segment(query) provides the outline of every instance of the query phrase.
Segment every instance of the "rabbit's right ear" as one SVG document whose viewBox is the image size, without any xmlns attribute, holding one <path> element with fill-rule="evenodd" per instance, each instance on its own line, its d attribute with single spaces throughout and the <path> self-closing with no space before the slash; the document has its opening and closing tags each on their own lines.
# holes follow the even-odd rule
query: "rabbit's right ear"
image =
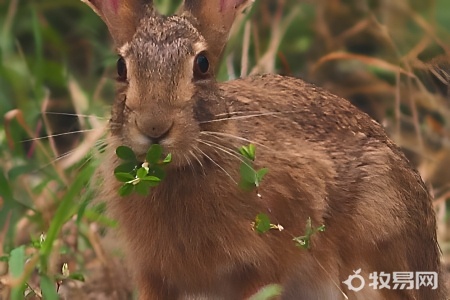
<svg viewBox="0 0 450 300">
<path fill-rule="evenodd" d="M 131 40 L 137 28 L 142 17 L 146 14 L 153 12 L 152 4 L 152 0 L 81 0 L 93 9 L 103 20 L 106 24 L 117 47 L 119 47 Z"/>
<path fill-rule="evenodd" d="M 255 0 L 184 0 L 184 11 L 195 17 L 198 23 L 197 26 L 199 30 L 205 39 L 208 45 L 208 51 L 212 60 L 212 64 L 215 69 L 228 39 L 229 32 L 237 14 L 241 12 Z"/>
</svg>

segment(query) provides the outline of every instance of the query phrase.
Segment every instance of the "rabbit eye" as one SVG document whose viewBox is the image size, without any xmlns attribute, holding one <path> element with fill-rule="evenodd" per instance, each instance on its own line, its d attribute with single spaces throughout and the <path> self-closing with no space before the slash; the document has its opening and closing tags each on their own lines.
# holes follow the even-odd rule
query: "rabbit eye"
<svg viewBox="0 0 450 300">
<path fill-rule="evenodd" d="M 118 80 L 121 81 L 126 81 L 127 77 L 127 70 L 125 61 L 123 57 L 120 57 L 117 62 L 117 68 Z"/>
<path fill-rule="evenodd" d="M 207 74 L 208 76 L 209 66 L 210 68 L 209 62 L 204 52 L 201 52 L 201 53 L 197 55 L 194 61 L 194 75 L 196 79 L 200 79 L 205 78 Z"/>
</svg>

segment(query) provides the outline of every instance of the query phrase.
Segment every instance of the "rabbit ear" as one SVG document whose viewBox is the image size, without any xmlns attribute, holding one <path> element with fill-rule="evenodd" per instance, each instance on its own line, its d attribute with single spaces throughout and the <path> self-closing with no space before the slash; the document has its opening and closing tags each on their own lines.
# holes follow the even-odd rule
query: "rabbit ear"
<svg viewBox="0 0 450 300">
<path fill-rule="evenodd" d="M 189 13 L 197 19 L 198 23 L 197 25 L 198 29 L 206 40 L 208 47 L 208 52 L 210 53 L 213 65 L 215 67 L 220 57 L 228 39 L 229 32 L 232 25 L 237 14 L 241 12 L 254 1 L 252 0 L 185 0 L 184 7 L 184 11 Z"/>
<path fill-rule="evenodd" d="M 130 40 L 134 34 L 141 18 L 148 12 L 152 11 L 152 0 L 81 0 L 93 9 L 103 20 L 106 24 L 118 48 Z"/>
</svg>

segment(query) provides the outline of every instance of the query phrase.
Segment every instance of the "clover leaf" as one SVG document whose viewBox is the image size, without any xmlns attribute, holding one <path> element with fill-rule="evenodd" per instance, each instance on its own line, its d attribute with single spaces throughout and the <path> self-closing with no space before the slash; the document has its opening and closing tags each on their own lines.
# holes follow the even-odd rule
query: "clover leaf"
<svg viewBox="0 0 450 300">
<path fill-rule="evenodd" d="M 120 159 L 126 161 L 114 169 L 114 174 L 117 180 L 123 183 L 118 192 L 122 196 L 130 195 L 134 191 L 139 194 L 144 196 L 148 195 L 150 188 L 158 185 L 165 176 L 165 171 L 160 167 L 167 164 L 172 161 L 172 157 L 170 153 L 166 155 L 166 157 L 162 159 L 163 149 L 159 144 L 153 144 L 146 153 L 146 160 L 142 163 L 138 162 L 135 154 L 131 148 L 124 146 L 119 146 L 116 150 L 116 154 Z"/>
</svg>

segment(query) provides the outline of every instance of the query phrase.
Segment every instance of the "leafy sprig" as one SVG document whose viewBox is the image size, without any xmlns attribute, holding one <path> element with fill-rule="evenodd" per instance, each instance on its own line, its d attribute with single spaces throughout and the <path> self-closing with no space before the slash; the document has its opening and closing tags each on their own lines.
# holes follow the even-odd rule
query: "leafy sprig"
<svg viewBox="0 0 450 300">
<path fill-rule="evenodd" d="M 256 216 L 255 220 L 252 224 L 253 229 L 257 232 L 262 234 L 272 229 L 275 229 L 281 231 L 285 229 L 279 224 L 272 224 L 270 220 L 269 216 L 263 213 L 261 213 Z"/>
<path fill-rule="evenodd" d="M 123 183 L 119 190 L 119 195 L 124 196 L 130 195 L 134 191 L 141 195 L 148 195 L 150 188 L 158 185 L 165 178 L 165 173 L 162 166 L 171 162 L 172 158 L 170 153 L 162 159 L 163 151 L 161 146 L 157 144 L 153 144 L 147 152 L 146 157 L 144 162 L 138 162 L 135 154 L 131 148 L 124 146 L 119 146 L 116 150 L 116 155 L 124 162 L 114 169 L 114 174 L 117 180 Z"/>
<path fill-rule="evenodd" d="M 306 231 L 305 235 L 297 237 L 294 237 L 293 240 L 295 242 L 296 246 L 305 249 L 310 249 L 311 245 L 311 244 L 310 240 L 312 235 L 316 233 L 325 231 L 325 225 L 322 225 L 318 227 L 314 227 L 313 228 L 312 223 L 310 216 L 307 220 L 306 225 Z"/>
<path fill-rule="evenodd" d="M 240 166 L 240 174 L 241 176 L 239 184 L 240 187 L 245 190 L 251 190 L 259 187 L 262 180 L 269 170 L 266 168 L 262 168 L 256 171 L 253 167 L 253 163 L 256 157 L 256 148 L 252 143 L 247 146 L 242 146 L 239 151 L 243 158 L 243 161 Z"/>
<path fill-rule="evenodd" d="M 256 190 L 258 197 L 262 197 L 261 196 L 258 191 L 258 188 L 265 175 L 267 174 L 268 170 L 267 168 L 262 168 L 258 170 L 254 170 L 253 163 L 256 158 L 256 147 L 252 144 L 248 144 L 250 145 L 239 147 L 239 153 L 243 156 L 243 160 L 240 166 L 240 173 L 241 177 L 239 183 L 239 187 L 245 190 L 252 190 L 256 188 Z M 263 213 L 259 213 L 255 218 L 254 222 L 252 222 L 252 229 L 261 234 L 266 232 L 272 229 L 276 229 L 280 231 L 284 229 L 281 225 L 273 224 L 271 222 L 269 216 Z"/>
</svg>

